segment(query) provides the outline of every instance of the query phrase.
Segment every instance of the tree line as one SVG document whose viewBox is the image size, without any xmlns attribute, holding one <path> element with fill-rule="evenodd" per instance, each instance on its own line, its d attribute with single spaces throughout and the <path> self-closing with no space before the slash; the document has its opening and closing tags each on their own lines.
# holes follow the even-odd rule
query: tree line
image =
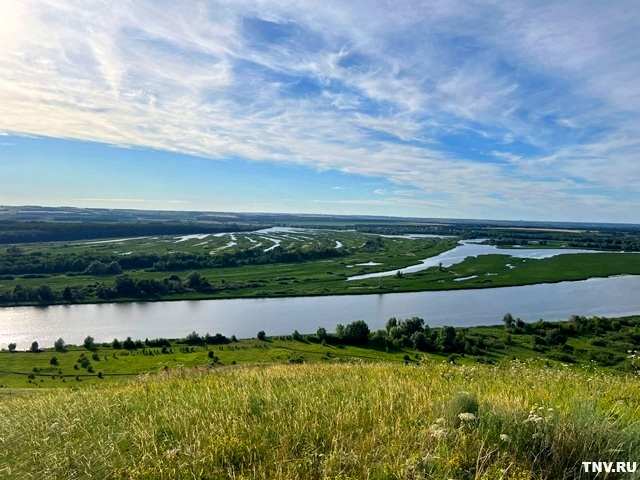
<svg viewBox="0 0 640 480">
<path fill-rule="evenodd" d="M 8 247 L 0 256 L 0 279 L 11 280 L 17 275 L 29 275 L 66 274 L 71 276 L 80 275 L 113 275 L 121 273 L 125 270 L 146 269 L 153 271 L 173 271 L 231 267 L 275 263 L 287 263 L 329 258 L 348 254 L 349 252 L 345 249 L 316 245 L 310 248 L 297 247 L 277 248 L 267 251 L 248 249 L 215 254 L 190 252 L 156 253 L 135 253 L 125 256 L 102 252 L 65 253 L 37 252 L 26 253 L 18 246 Z"/>
<path fill-rule="evenodd" d="M 61 241 L 70 241 L 88 239 L 161 235 L 181 235 L 201 233 L 212 233 L 250 231 L 265 227 L 257 224 L 245 225 L 234 223 L 219 223 L 215 224 L 191 222 L 93 222 L 54 222 L 2 220 L 0 224 L 0 244 Z"/>
</svg>

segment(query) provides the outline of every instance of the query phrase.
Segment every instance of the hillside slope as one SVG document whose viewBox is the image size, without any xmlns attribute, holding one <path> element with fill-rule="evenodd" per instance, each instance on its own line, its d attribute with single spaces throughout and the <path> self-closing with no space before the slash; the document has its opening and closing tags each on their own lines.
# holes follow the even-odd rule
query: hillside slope
<svg viewBox="0 0 640 480">
<path fill-rule="evenodd" d="M 175 370 L 96 388 L 54 391 L 22 397 L 4 397 L 0 403 L 0 475 L 14 478 L 213 479 L 225 478 L 378 479 L 448 478 L 519 479 L 560 479 L 591 478 L 582 472 L 582 461 L 640 461 L 640 378 L 587 373 L 561 367 L 537 369 L 516 361 L 507 366 L 459 366 L 433 361 L 416 366 L 352 363 L 221 367 L 208 370 Z"/>
</svg>

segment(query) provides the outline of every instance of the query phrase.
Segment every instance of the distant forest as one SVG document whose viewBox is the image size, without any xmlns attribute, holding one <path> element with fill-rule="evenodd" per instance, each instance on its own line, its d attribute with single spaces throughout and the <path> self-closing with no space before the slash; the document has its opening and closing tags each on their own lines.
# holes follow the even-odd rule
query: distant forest
<svg viewBox="0 0 640 480">
<path fill-rule="evenodd" d="M 597 231 L 563 231 L 559 229 L 515 229 L 492 227 L 480 224 L 463 224 L 447 225 L 423 225 L 361 225 L 354 227 L 357 231 L 382 235 L 393 234 L 427 234 L 459 236 L 464 239 L 480 238 L 487 239 L 488 243 L 499 246 L 558 246 L 574 248 L 583 248 L 615 251 L 636 252 L 640 251 L 640 230 L 636 227 L 602 227 Z"/>
<path fill-rule="evenodd" d="M 0 222 L 0 244 L 80 240 L 106 238 L 133 237 L 156 235 L 177 235 L 207 233 L 251 231 L 264 227 L 263 225 L 251 224 L 223 223 L 174 223 L 163 222 L 107 223 L 89 222 L 85 223 L 63 222 L 19 221 L 8 220 Z"/>
</svg>

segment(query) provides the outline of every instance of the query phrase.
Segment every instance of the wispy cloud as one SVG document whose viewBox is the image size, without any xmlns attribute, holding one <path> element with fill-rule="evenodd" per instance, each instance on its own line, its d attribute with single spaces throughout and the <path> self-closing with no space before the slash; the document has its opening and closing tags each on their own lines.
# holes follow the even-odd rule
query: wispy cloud
<svg viewBox="0 0 640 480">
<path fill-rule="evenodd" d="M 188 201 L 178 200 L 151 199 L 129 198 L 79 198 L 74 201 L 85 202 L 114 203 L 145 203 L 160 204 L 164 203 L 171 204 L 185 204 L 189 203 Z"/>
<path fill-rule="evenodd" d="M 497 211 L 506 212 L 501 216 L 574 218 L 586 209 L 600 218 L 617 213 L 616 189 L 640 199 L 640 89 L 636 86 L 640 73 L 640 11 L 633 2 L 417 2 L 409 0 L 393 4 L 366 1 L 280 2 L 228 1 L 161 4 L 144 1 L 97 1 L 85 6 L 60 0 L 5 0 L 4 8 L 12 14 L 0 16 L 0 131 L 105 142 L 116 145 L 160 149 L 212 158 L 299 165 L 387 179 L 401 190 L 420 192 L 425 209 L 445 208 L 457 216 L 490 216 Z M 88 201 L 140 202 L 135 199 L 84 199 Z"/>
</svg>

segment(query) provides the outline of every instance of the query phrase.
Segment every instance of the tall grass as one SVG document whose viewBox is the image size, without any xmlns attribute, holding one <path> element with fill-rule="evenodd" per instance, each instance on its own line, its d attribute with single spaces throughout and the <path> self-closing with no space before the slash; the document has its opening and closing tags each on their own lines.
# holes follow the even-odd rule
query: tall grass
<svg viewBox="0 0 640 480">
<path fill-rule="evenodd" d="M 211 371 L 175 370 L 108 387 L 46 393 L 20 398 L 3 398 L 0 403 L 0 478 L 198 479 L 238 478 L 353 479 L 470 478 L 485 479 L 563 479 L 590 478 L 581 471 L 581 461 L 640 461 L 640 381 L 636 378 L 582 373 L 561 368 L 537 369 L 514 363 L 508 367 L 467 367 L 433 363 L 410 367 L 384 364 L 282 365 L 217 369 Z"/>
</svg>

